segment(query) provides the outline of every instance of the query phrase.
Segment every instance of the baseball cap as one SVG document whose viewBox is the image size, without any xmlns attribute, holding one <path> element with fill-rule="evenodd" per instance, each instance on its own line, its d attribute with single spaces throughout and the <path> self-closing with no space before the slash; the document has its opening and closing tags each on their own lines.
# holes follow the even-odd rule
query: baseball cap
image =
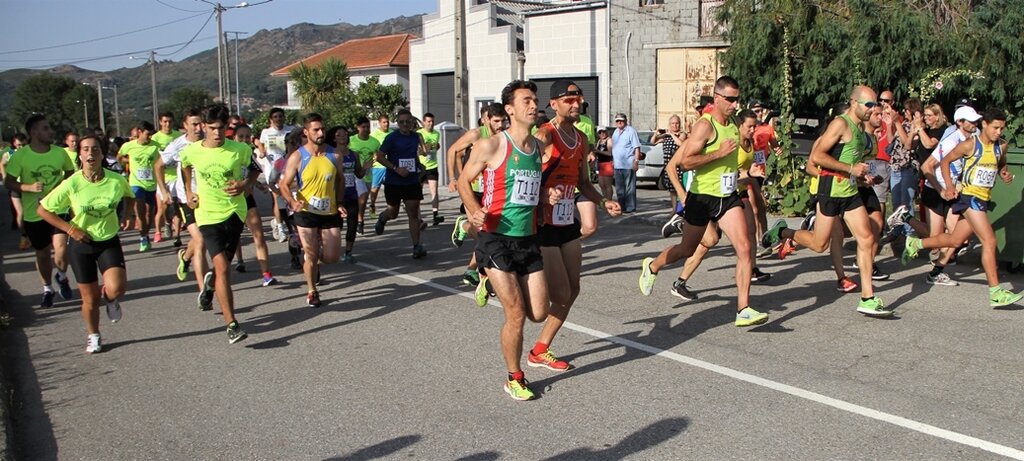
<svg viewBox="0 0 1024 461">
<path fill-rule="evenodd" d="M 614 120 L 615 121 L 626 121 L 627 119 L 626 115 L 623 113 L 619 113 L 615 115 Z"/>
<path fill-rule="evenodd" d="M 956 109 L 954 115 L 954 121 L 966 120 L 972 122 L 976 122 L 982 118 L 972 107 L 968 106 L 964 106 Z"/>
<path fill-rule="evenodd" d="M 581 96 L 584 94 L 574 82 L 567 80 L 558 80 L 553 83 L 550 89 L 549 95 L 550 95 L 549 99 L 557 99 L 566 96 Z M 576 86 L 577 90 L 569 90 L 569 86 Z"/>
</svg>

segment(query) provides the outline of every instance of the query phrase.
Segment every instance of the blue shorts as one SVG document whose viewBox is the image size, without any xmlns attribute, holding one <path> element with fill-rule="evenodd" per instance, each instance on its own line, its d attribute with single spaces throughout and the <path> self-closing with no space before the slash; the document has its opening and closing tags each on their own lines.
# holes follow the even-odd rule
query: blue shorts
<svg viewBox="0 0 1024 461">
<path fill-rule="evenodd" d="M 989 210 L 990 202 L 968 194 L 961 194 L 958 199 L 951 206 L 951 210 L 954 214 L 961 215 L 965 213 L 969 209 L 977 211 L 986 212 Z"/>
<path fill-rule="evenodd" d="M 372 178 L 371 189 L 379 189 L 383 183 L 385 178 L 387 169 L 383 167 L 373 167 L 371 171 L 372 171 Z"/>
<path fill-rule="evenodd" d="M 130 186 L 136 201 L 141 201 L 151 206 L 156 206 L 156 191 L 148 191 L 139 186 Z"/>
</svg>

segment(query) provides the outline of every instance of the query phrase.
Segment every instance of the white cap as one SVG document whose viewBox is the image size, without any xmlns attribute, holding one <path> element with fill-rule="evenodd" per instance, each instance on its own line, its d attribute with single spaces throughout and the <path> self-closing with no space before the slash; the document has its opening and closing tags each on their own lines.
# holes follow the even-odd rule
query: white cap
<svg viewBox="0 0 1024 461">
<path fill-rule="evenodd" d="M 957 109 L 954 114 L 954 121 L 966 120 L 975 123 L 982 118 L 972 107 L 968 106 L 964 106 Z"/>
</svg>

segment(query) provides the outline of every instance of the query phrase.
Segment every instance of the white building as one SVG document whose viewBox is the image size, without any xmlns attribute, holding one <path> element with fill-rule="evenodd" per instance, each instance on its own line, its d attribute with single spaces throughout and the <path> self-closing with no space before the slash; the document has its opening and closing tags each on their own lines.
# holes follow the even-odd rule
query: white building
<svg viewBox="0 0 1024 461">
<path fill-rule="evenodd" d="M 403 88 L 403 96 L 409 97 L 409 43 L 416 37 L 407 33 L 394 35 L 349 40 L 337 46 L 313 55 L 272 72 L 270 76 L 281 77 L 288 77 L 291 70 L 301 64 L 314 68 L 332 57 L 345 63 L 350 74 L 350 85 L 355 88 L 369 77 L 378 76 L 381 84 L 400 84 Z M 289 79 L 286 84 L 288 101 L 284 108 L 299 110 L 302 106 L 302 101 L 296 93 L 294 82 Z"/>
<path fill-rule="evenodd" d="M 608 98 L 608 25 L 606 1 L 602 0 L 585 2 L 579 1 L 465 0 L 467 4 L 466 17 L 466 60 L 468 83 L 468 96 L 473 127 L 480 107 L 499 99 L 501 90 L 509 81 L 523 77 L 533 80 L 538 84 L 538 95 L 545 106 L 549 87 L 555 80 L 564 78 L 577 81 L 590 105 L 589 114 L 598 124 L 607 123 L 610 118 L 605 102 Z M 439 121 L 454 121 L 454 79 L 455 57 L 454 28 L 455 3 L 450 1 L 439 1 L 438 12 L 423 16 L 423 37 L 410 41 L 409 85 L 411 109 L 416 116 L 431 111 Z"/>
</svg>

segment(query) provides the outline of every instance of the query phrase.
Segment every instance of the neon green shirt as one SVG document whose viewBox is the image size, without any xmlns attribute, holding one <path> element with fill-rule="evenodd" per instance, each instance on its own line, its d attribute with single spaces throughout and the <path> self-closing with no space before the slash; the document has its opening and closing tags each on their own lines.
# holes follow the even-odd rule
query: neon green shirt
<svg viewBox="0 0 1024 461">
<path fill-rule="evenodd" d="M 380 142 L 372 136 L 369 137 L 365 140 L 360 139 L 357 134 L 349 137 L 349 146 L 350 150 L 357 153 L 360 163 L 365 163 L 368 159 L 373 158 L 375 154 L 380 148 Z M 363 179 L 368 184 L 372 183 L 372 174 L 366 174 Z M 375 161 L 374 166 L 379 165 Z"/>
<path fill-rule="evenodd" d="M 66 147 L 64 149 L 71 161 L 72 165 L 74 165 L 76 169 L 81 169 L 77 162 L 78 157 L 78 153 L 74 150 Z"/>
<path fill-rule="evenodd" d="M 129 182 L 130 186 L 138 187 L 151 192 L 156 190 L 156 182 L 154 178 L 154 164 L 160 153 L 158 145 L 152 141 L 144 145 L 140 144 L 136 141 L 130 141 L 121 146 L 119 153 L 119 157 L 128 157 L 128 161 L 130 173 Z"/>
<path fill-rule="evenodd" d="M 42 153 L 34 152 L 29 145 L 19 149 L 11 156 L 6 168 L 7 174 L 16 177 L 21 184 L 32 184 L 40 181 L 43 185 L 43 192 L 22 191 L 23 215 L 24 221 L 37 222 L 42 220 L 37 211 L 37 207 L 41 199 L 63 181 L 67 172 L 73 172 L 75 168 L 63 147 L 51 145 L 49 151 Z M 66 209 L 53 211 L 58 214 L 65 213 Z"/>
<path fill-rule="evenodd" d="M 370 134 L 371 137 L 377 140 L 379 144 L 383 144 L 384 140 L 391 131 L 382 131 L 378 129 L 374 131 Z M 386 168 L 383 164 L 375 161 L 373 167 L 376 168 Z"/>
<path fill-rule="evenodd" d="M 588 140 L 588 143 L 592 146 L 596 145 L 597 140 L 595 126 L 593 120 L 586 115 L 580 115 L 580 119 L 573 125 L 578 129 L 585 134 Z"/>
<path fill-rule="evenodd" d="M 151 142 L 156 144 L 161 152 L 165 150 L 168 145 L 174 140 L 181 136 L 180 132 L 176 130 L 172 130 L 171 134 L 165 134 L 161 131 L 158 131 L 152 135 Z M 165 170 L 165 181 L 168 183 L 173 183 L 177 177 L 177 172 L 175 168 L 169 168 Z"/>
<path fill-rule="evenodd" d="M 120 228 L 117 212 L 119 203 L 126 197 L 131 197 L 132 193 L 127 179 L 115 172 L 103 169 L 104 176 L 100 181 L 93 183 L 86 179 L 84 174 L 77 172 L 61 183 L 41 201 L 42 208 L 55 213 L 70 208 L 73 212 L 72 224 L 86 232 L 93 241 L 104 241 L 116 237 Z"/>
<path fill-rule="evenodd" d="M 194 192 L 199 198 L 199 204 L 195 211 L 196 222 L 199 226 L 224 223 L 233 213 L 243 222 L 247 212 L 244 193 L 231 197 L 224 189 L 230 181 L 244 181 L 243 170 L 251 172 L 252 162 L 252 149 L 247 145 L 230 140 L 225 140 L 223 145 L 213 148 L 204 147 L 202 142 L 196 142 L 184 148 L 180 154 L 180 164 L 182 168 L 192 167 L 198 187 Z"/>
<path fill-rule="evenodd" d="M 436 169 L 438 168 L 437 157 L 437 153 L 439 146 L 439 132 L 435 130 L 428 132 L 424 129 L 421 129 L 416 132 L 418 132 L 423 142 L 425 149 L 425 155 L 421 155 L 418 157 L 426 170 Z"/>
<path fill-rule="evenodd" d="M 737 145 L 736 149 L 724 157 L 694 169 L 695 176 L 690 191 L 699 194 L 717 197 L 728 197 L 736 192 L 736 183 L 738 178 L 739 160 L 738 155 L 739 143 L 739 130 L 734 120 L 730 119 L 726 125 L 722 125 L 709 114 L 705 114 L 701 118 L 710 121 L 715 132 L 714 138 L 705 145 L 702 154 L 707 154 L 717 151 L 725 139 L 733 139 Z"/>
</svg>

